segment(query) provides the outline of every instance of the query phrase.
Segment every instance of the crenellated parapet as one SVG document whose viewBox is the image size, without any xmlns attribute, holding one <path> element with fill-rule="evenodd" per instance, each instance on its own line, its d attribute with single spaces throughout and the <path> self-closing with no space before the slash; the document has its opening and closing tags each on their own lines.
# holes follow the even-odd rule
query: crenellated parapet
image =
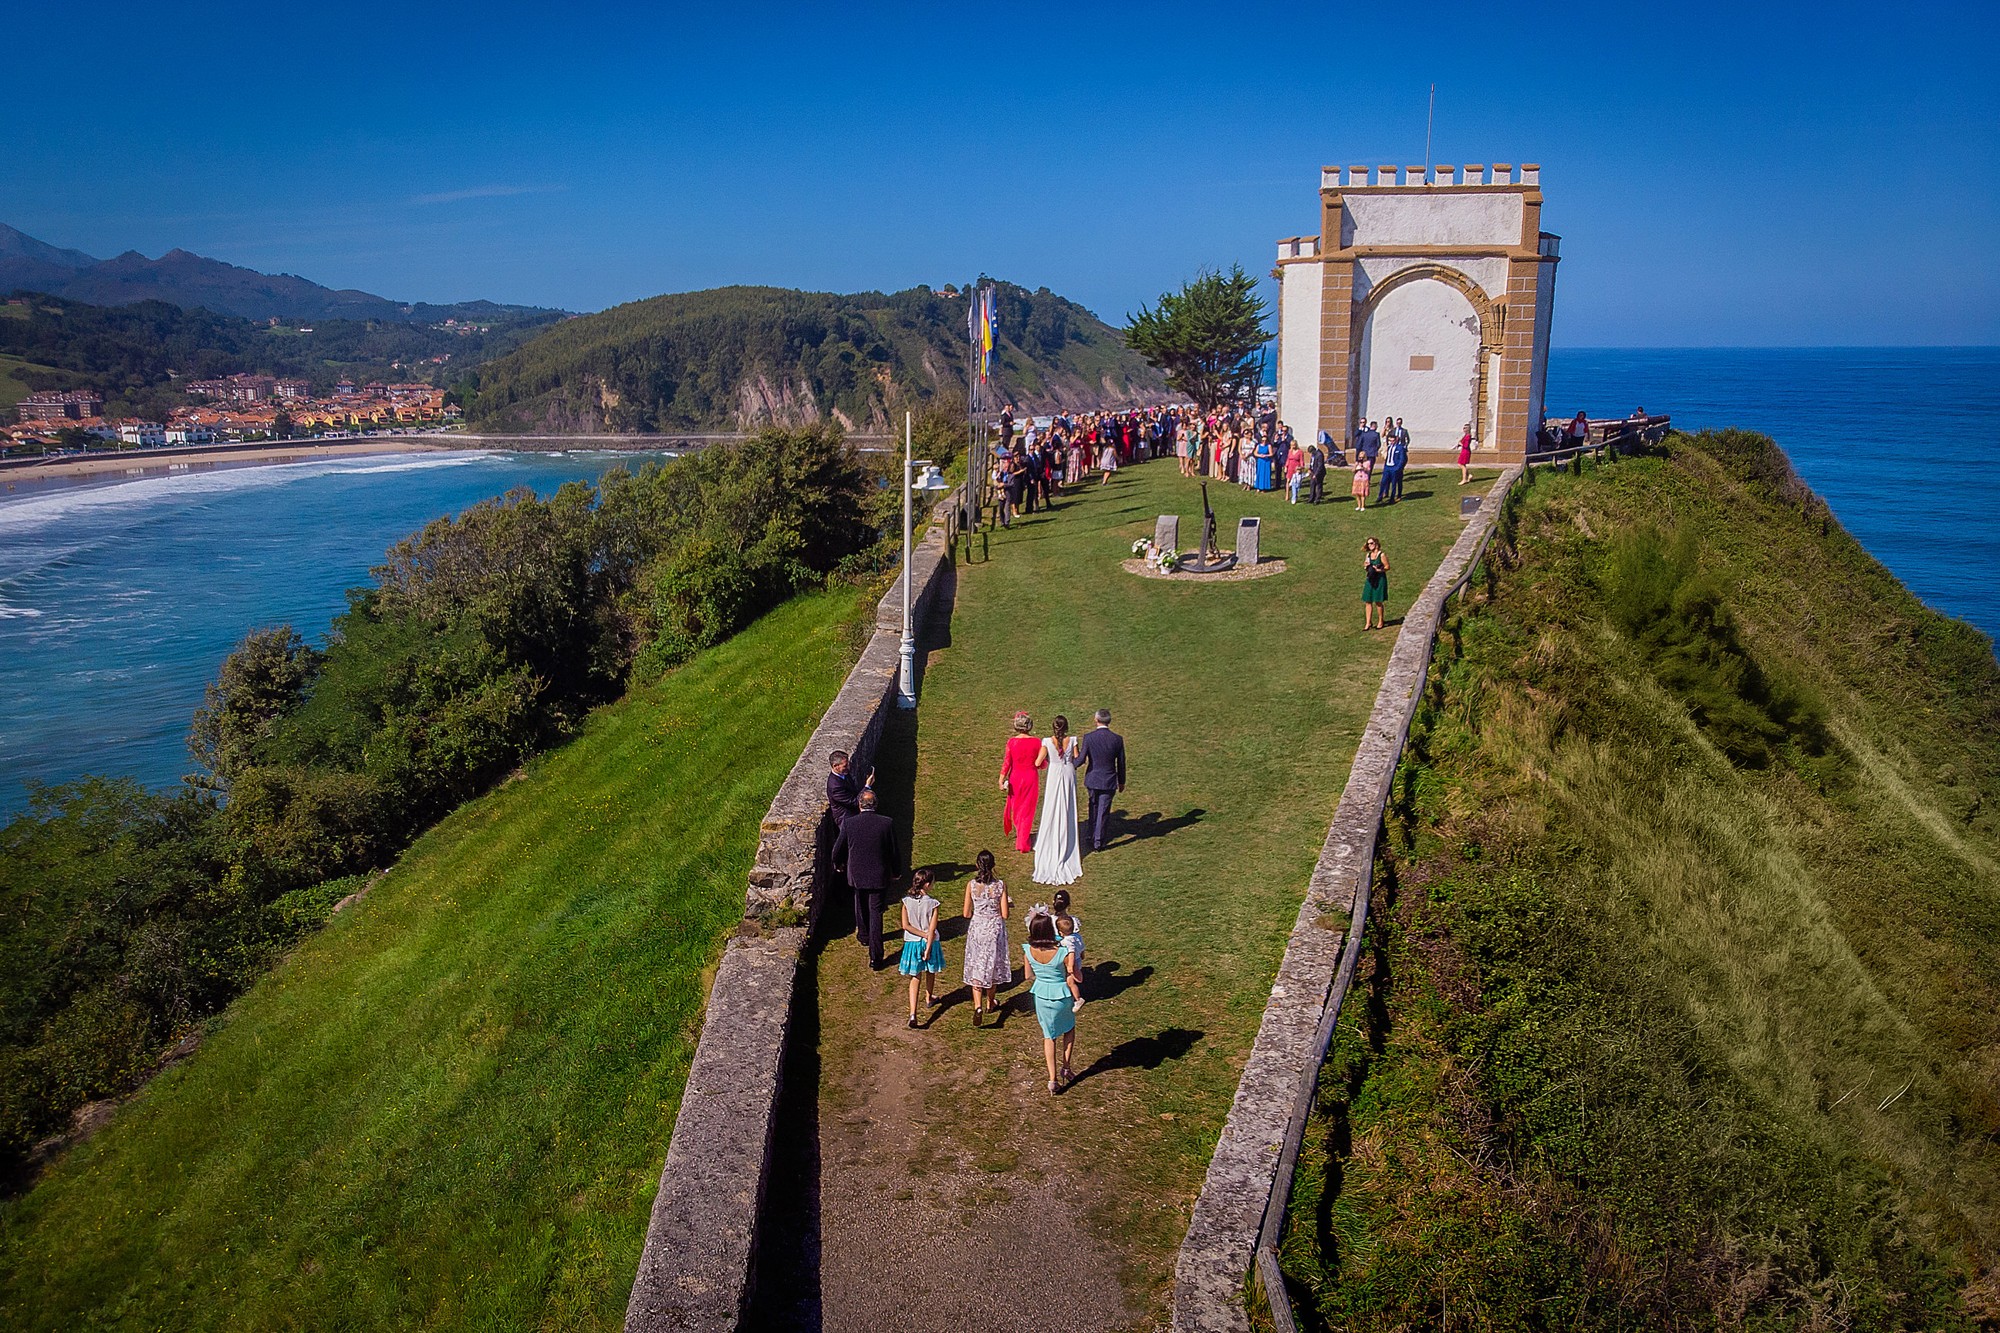
<svg viewBox="0 0 2000 1333">
<path fill-rule="evenodd" d="M 1448 189 L 1533 189 L 1539 187 L 1539 164 L 1467 164 L 1461 168 L 1451 164 L 1397 166 L 1392 164 L 1373 167 L 1362 165 L 1321 167 L 1321 190 L 1437 188 Z"/>
</svg>

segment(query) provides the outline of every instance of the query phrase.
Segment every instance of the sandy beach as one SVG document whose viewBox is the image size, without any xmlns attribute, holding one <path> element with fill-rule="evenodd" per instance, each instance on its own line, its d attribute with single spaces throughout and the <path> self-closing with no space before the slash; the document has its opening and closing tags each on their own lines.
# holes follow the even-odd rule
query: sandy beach
<svg viewBox="0 0 2000 1333">
<path fill-rule="evenodd" d="M 231 446 L 193 446 L 183 449 L 156 449 L 63 458 L 0 468 L 0 494 L 14 482 L 66 477 L 72 478 L 159 474 L 201 465 L 302 462 L 317 459 L 417 452 L 462 450 L 469 446 L 450 437 L 387 437 L 320 444 L 300 440 Z"/>
</svg>

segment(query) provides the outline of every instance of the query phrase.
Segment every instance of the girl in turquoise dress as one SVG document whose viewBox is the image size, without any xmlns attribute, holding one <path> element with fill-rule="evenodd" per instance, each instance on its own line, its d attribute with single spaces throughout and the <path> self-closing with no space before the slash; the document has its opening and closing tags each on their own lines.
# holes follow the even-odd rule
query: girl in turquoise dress
<svg viewBox="0 0 2000 1333">
<path fill-rule="evenodd" d="M 1043 1034 L 1049 1093 L 1057 1093 L 1059 1082 L 1072 1080 L 1071 1063 L 1074 1043 L 1075 1011 L 1084 1004 L 1074 958 L 1068 943 L 1059 941 L 1053 920 L 1046 907 L 1038 905 L 1028 917 L 1028 939 L 1023 948 L 1038 1020 Z"/>
<path fill-rule="evenodd" d="M 902 899 L 902 927 L 904 942 L 898 970 L 909 978 L 909 1027 L 918 1028 L 918 1004 L 920 989 L 929 1005 L 936 1005 L 936 977 L 944 968 L 944 956 L 939 935 L 938 900 L 929 893 L 935 876 L 929 869 L 918 869 L 913 873 L 910 894 Z"/>
</svg>

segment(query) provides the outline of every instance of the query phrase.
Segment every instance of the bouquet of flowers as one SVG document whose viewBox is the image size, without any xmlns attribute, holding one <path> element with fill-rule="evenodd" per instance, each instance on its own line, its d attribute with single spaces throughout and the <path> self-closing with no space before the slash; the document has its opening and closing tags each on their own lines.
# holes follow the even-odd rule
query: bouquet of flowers
<svg viewBox="0 0 2000 1333">
<path fill-rule="evenodd" d="M 1167 573 L 1176 572 L 1180 556 L 1178 550 L 1167 550 L 1159 554 L 1157 563 L 1160 570 Z"/>
<path fill-rule="evenodd" d="M 1151 554 L 1153 547 L 1153 543 L 1150 539 L 1142 537 L 1135 540 L 1132 545 L 1131 551 L 1134 556 L 1146 556 Z"/>
</svg>

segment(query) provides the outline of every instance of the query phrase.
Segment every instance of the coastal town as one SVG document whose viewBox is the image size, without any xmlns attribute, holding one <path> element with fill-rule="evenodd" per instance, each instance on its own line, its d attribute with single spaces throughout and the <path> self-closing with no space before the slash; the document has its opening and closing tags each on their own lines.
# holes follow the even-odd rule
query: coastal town
<svg viewBox="0 0 2000 1333">
<path fill-rule="evenodd" d="M 151 448 L 335 435 L 378 430 L 436 427 L 457 422 L 461 409 L 446 402 L 446 391 L 430 384 L 338 381 L 321 393 L 308 380 L 251 374 L 187 382 L 184 391 L 189 401 L 160 420 L 105 416 L 105 397 L 93 390 L 51 391 L 28 394 L 17 406 L 17 422 L 0 425 L 0 456 L 45 455 L 56 451 Z"/>
</svg>

